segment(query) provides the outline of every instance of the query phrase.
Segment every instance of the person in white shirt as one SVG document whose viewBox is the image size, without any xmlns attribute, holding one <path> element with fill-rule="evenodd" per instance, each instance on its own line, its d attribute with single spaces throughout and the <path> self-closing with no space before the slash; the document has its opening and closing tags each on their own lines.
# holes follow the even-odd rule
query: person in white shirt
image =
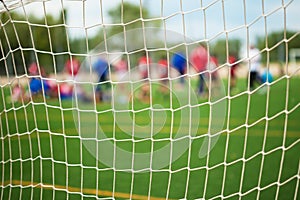
<svg viewBox="0 0 300 200">
<path fill-rule="evenodd" d="M 250 90 L 254 89 L 254 86 L 255 82 L 259 83 L 261 82 L 259 76 L 259 71 L 261 59 L 261 55 L 259 49 L 258 49 L 253 45 L 250 46 L 249 54 L 250 62 L 249 61 L 250 75 Z"/>
</svg>

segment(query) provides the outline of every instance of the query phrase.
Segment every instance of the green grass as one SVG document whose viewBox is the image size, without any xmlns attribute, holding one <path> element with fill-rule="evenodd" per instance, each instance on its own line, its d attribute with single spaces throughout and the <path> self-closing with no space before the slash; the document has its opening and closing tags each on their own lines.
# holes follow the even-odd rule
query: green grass
<svg viewBox="0 0 300 200">
<path fill-rule="evenodd" d="M 9 94 L 8 87 L 1 87 L 0 95 L 1 139 L 0 148 L 2 183 L 1 197 L 5 199 L 9 198 L 34 199 L 64 199 L 68 198 L 81 199 L 83 192 L 86 199 L 93 199 L 93 192 L 99 191 L 98 195 L 102 197 L 111 196 L 110 192 L 115 192 L 115 198 L 128 198 L 125 194 L 144 195 L 132 198 L 142 198 L 146 196 L 156 197 L 177 199 L 185 197 L 189 199 L 202 198 L 212 198 L 222 195 L 226 197 L 230 195 L 229 199 L 239 199 L 239 194 L 244 199 L 274 199 L 277 194 L 279 199 L 296 199 L 295 194 L 299 196 L 299 188 L 295 187 L 299 184 L 300 114 L 300 100 L 299 89 L 300 79 L 296 77 L 288 79 L 283 78 L 270 87 L 269 96 L 265 93 L 256 92 L 251 95 L 245 93 L 225 102 L 229 105 L 223 130 L 215 145 L 210 152 L 208 157 L 198 158 L 199 151 L 206 137 L 202 137 L 208 130 L 210 108 L 205 99 L 198 99 L 201 106 L 193 109 L 199 109 L 198 127 L 194 127 L 197 134 L 190 138 L 191 147 L 169 166 L 165 166 L 162 170 L 149 172 L 126 172 L 114 169 L 98 161 L 86 147 L 80 138 L 74 122 L 74 114 L 71 101 L 62 101 L 63 111 L 59 106 L 59 101 L 54 99 L 46 99 L 46 103 L 42 103 L 42 98 L 34 99 L 34 104 L 30 103 L 23 107 L 21 103 L 12 104 L 6 101 Z M 135 153 L 150 152 L 152 144 L 155 151 L 169 144 L 168 140 L 163 141 L 158 139 L 176 138 L 176 131 L 183 130 L 182 136 L 186 136 L 189 129 L 188 125 L 180 129 L 180 114 L 184 110 L 164 111 L 166 119 L 163 128 L 151 137 L 151 130 L 139 129 L 138 126 L 147 125 L 151 120 L 147 109 L 150 105 L 136 100 L 133 108 L 136 112 L 129 114 L 134 117 L 135 123 L 125 120 L 120 124 L 114 126 L 114 118 L 115 114 L 110 104 L 105 103 L 97 105 L 98 114 L 94 113 L 94 121 L 98 118 L 98 122 L 106 137 L 118 139 L 117 146 L 127 151 L 132 151 L 134 146 Z M 170 108 L 170 100 L 156 92 L 152 100 L 166 108 Z M 238 80 L 238 87 L 241 93 L 245 91 L 245 80 Z M 153 119 L 159 122 L 163 111 L 155 111 Z M 87 128 L 93 130 L 93 121 L 83 119 Z M 122 128 L 135 129 L 134 136 L 127 134 Z M 180 106 L 174 99 L 172 106 L 173 110 Z M 139 134 L 147 135 L 148 139 L 139 138 Z M 97 145 L 95 138 L 89 145 Z M 99 137 L 90 135 L 81 137 Z M 99 147 L 103 138 L 99 138 Z M 286 103 L 286 96 L 287 92 L 289 97 Z M 63 188 L 70 188 L 68 192 Z"/>
</svg>

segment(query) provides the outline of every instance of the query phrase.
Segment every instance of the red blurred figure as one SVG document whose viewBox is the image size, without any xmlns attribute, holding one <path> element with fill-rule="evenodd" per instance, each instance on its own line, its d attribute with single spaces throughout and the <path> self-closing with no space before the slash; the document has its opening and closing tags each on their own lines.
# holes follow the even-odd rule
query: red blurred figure
<svg viewBox="0 0 300 200">
<path fill-rule="evenodd" d="M 205 47 L 204 47 L 200 45 L 193 50 L 190 57 L 191 62 L 193 66 L 199 74 L 199 79 L 198 92 L 201 96 L 204 90 L 204 76 L 203 71 L 207 70 L 208 59 L 209 57 L 208 53 Z"/>
<path fill-rule="evenodd" d="M 216 66 L 218 66 L 218 60 L 216 56 L 211 56 L 210 58 L 212 63 Z"/>
<path fill-rule="evenodd" d="M 212 78 L 212 80 L 215 80 L 213 81 L 217 80 L 218 76 L 217 78 L 217 71 L 215 69 L 219 66 L 218 59 L 216 56 L 211 56 L 210 59 L 211 64 L 210 66 L 210 70 Z"/>
<path fill-rule="evenodd" d="M 126 75 L 126 74 L 128 70 L 128 64 L 126 60 L 122 58 L 114 64 L 114 66 L 116 73 L 118 81 L 122 80 L 123 76 Z"/>
<path fill-rule="evenodd" d="M 27 99 L 25 94 L 25 90 L 23 86 L 20 84 L 15 84 L 12 89 L 11 102 L 14 102 L 12 103 L 16 102 L 21 101 L 25 99 Z"/>
<path fill-rule="evenodd" d="M 232 89 L 236 87 L 236 69 L 238 65 L 236 62 L 237 62 L 237 57 L 234 55 L 230 55 L 228 59 L 229 64 L 231 64 L 230 73 L 230 88 Z"/>
<path fill-rule="evenodd" d="M 193 66 L 196 70 L 197 72 L 201 72 L 207 70 L 208 56 L 209 58 L 207 50 L 202 46 L 199 46 L 192 51 L 191 56 L 191 62 Z"/>
<path fill-rule="evenodd" d="M 160 74 L 160 78 L 164 79 L 167 78 L 168 78 L 168 61 L 164 58 L 163 58 L 158 61 L 158 62 Z"/>
<path fill-rule="evenodd" d="M 29 75 L 36 76 L 36 75 L 40 75 L 44 77 L 46 76 L 46 74 L 44 69 L 41 65 L 40 68 L 36 62 L 32 62 L 34 63 L 31 63 L 28 69 Z"/>
<path fill-rule="evenodd" d="M 148 68 L 149 68 L 151 63 L 152 63 L 151 59 L 148 55 L 147 57 L 146 51 L 144 54 L 143 52 L 143 56 L 139 58 L 138 63 L 138 68 L 140 72 L 141 78 L 144 79 L 148 78 Z"/>
<path fill-rule="evenodd" d="M 160 91 L 164 94 L 166 94 L 168 90 L 167 84 L 168 82 L 168 65 L 169 67 L 167 59 L 164 57 L 162 57 L 158 62 L 159 71 L 159 75 L 161 80 Z"/>
<path fill-rule="evenodd" d="M 148 56 L 147 55 L 145 51 L 138 61 L 138 69 L 140 73 L 141 79 L 147 79 L 149 76 L 149 71 L 150 65 L 152 62 L 150 57 Z M 146 102 L 150 102 L 150 86 L 148 81 L 147 80 L 142 84 L 141 89 L 141 94 L 139 98 L 143 101 Z"/>
<path fill-rule="evenodd" d="M 74 57 L 71 57 L 71 59 L 68 59 L 65 64 L 65 69 L 68 74 L 73 77 L 77 75 L 79 71 L 80 67 L 81 64 L 79 60 Z"/>
</svg>

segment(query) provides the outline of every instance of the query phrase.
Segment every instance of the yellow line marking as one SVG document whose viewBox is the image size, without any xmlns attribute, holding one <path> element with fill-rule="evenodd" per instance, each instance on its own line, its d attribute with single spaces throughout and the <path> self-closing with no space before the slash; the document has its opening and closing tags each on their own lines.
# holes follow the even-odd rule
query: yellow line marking
<svg viewBox="0 0 300 200">
<path fill-rule="evenodd" d="M 50 132 L 41 132 L 35 131 L 29 134 L 24 134 L 20 135 L 18 134 L 14 134 L 10 135 L 9 140 L 13 140 L 11 141 L 22 139 L 28 139 L 28 135 L 31 139 L 33 138 L 37 138 L 37 134 L 39 134 L 39 137 L 42 138 L 48 137 L 52 134 L 50 130 L 47 130 Z M 284 135 L 284 131 L 280 130 L 268 130 L 267 133 L 267 137 L 283 137 Z M 300 131 L 286 131 L 286 138 L 299 138 L 300 136 Z M 245 136 L 245 134 L 244 127 L 233 132 L 230 132 L 229 135 L 234 136 Z M 247 137 L 255 136 L 254 137 L 260 136 L 264 136 L 264 130 L 260 131 L 256 130 L 253 133 L 251 130 Z M 196 135 L 198 136 L 207 133 L 207 129 L 201 128 L 198 129 L 199 132 Z M 79 137 L 79 135 L 77 134 L 66 134 L 66 135 Z M 225 132 L 221 131 L 221 136 L 226 136 L 227 132 Z M 67 132 L 73 129 L 73 128 L 69 128 L 64 130 Z M 59 130 L 54 130 L 57 131 L 62 135 L 61 129 L 57 129 Z M 161 133 L 157 133 L 160 134 L 168 134 L 170 133 L 163 132 Z M 55 134 L 56 137 L 60 134 Z M 75 132 L 76 131 L 78 130 L 74 128 Z M 165 137 L 160 138 L 163 139 L 167 137 Z M 149 136 L 150 138 L 150 133 Z"/>
<path fill-rule="evenodd" d="M 35 188 L 39 188 L 43 189 L 52 190 L 58 189 L 65 190 L 69 192 L 73 192 L 85 194 L 96 195 L 102 196 L 119 198 L 130 199 L 134 199 L 149 200 L 147 199 L 156 200 L 165 200 L 166 198 L 155 197 L 142 195 L 135 194 L 131 194 L 119 192 L 113 192 L 105 190 L 99 190 L 87 188 L 80 188 L 68 186 L 58 185 L 45 184 L 41 183 L 26 181 L 16 180 L 14 180 L 10 181 L 6 181 L 0 185 L 4 187 L 10 184 L 13 185 L 19 185 L 23 187 L 29 186 Z"/>
<path fill-rule="evenodd" d="M 104 125 L 111 124 L 113 120 L 113 114 L 107 113 L 102 113 L 104 114 L 100 114 L 99 121 L 100 119 L 99 124 Z M 54 122 L 62 122 L 61 115 L 58 116 L 54 115 L 54 116 L 49 114 L 48 118 L 45 113 L 38 116 L 38 120 L 48 120 Z M 239 125 L 244 123 L 244 119 L 239 118 L 235 117 L 231 117 L 229 120 L 231 125 L 235 125 L 237 124 Z M 73 123 L 77 120 L 79 119 L 74 119 L 74 115 L 70 115 L 64 114 L 64 121 L 69 123 Z M 145 118 L 141 118 L 137 117 L 135 119 L 136 123 L 146 124 L 151 122 L 151 119 L 145 120 Z M 209 117 L 205 116 L 200 116 L 199 121 L 199 122 L 206 123 L 206 125 L 209 121 Z M 16 120 L 15 116 L 13 112 L 9 112 L 6 119 L 11 120 L 13 121 Z M 274 122 L 282 122 L 282 119 L 279 117 L 284 117 L 284 115 L 282 114 L 271 120 L 269 121 Z M 26 119 L 22 117 L 17 117 L 17 120 L 20 122 L 26 121 L 31 122 L 33 117 L 32 115 L 31 117 L 27 117 L 31 119 L 31 120 Z M 296 119 L 289 119 L 289 124 L 292 125 L 299 125 L 298 120 Z M 124 123 L 128 123 L 128 118 L 126 117 L 121 117 L 124 121 Z M 254 120 L 256 121 L 261 119 L 252 118 L 249 118 L 249 122 Z M 166 119 L 170 119 L 172 117 L 167 115 Z M 155 116 L 156 120 L 159 120 L 159 116 Z M 227 118 L 221 119 L 227 121 Z M 86 119 L 87 122 L 90 122 L 89 119 Z M 118 119 L 120 120 L 121 118 L 119 115 Z M 214 120 L 218 120 L 215 116 Z M 81 119 L 80 121 L 85 122 L 85 121 Z M 94 113 L 91 115 L 94 116 Z M 6 116 L 2 116 L 6 118 Z M 1 113 L 0 116 L 1 118 Z"/>
</svg>

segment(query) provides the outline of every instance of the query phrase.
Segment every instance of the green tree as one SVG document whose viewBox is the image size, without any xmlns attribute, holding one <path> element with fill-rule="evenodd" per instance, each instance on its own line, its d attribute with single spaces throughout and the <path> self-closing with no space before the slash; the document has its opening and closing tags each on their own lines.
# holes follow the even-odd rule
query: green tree
<svg viewBox="0 0 300 200">
<path fill-rule="evenodd" d="M 288 51 L 293 48 L 300 48 L 300 37 L 296 32 L 290 31 L 280 31 L 276 32 L 273 32 L 267 35 L 267 37 L 258 37 L 257 40 L 257 44 L 259 49 L 265 49 L 266 47 L 270 49 L 269 54 L 269 61 L 272 62 L 285 62 L 288 56 L 286 51 L 288 50 Z M 268 61 L 268 56 L 266 51 L 262 55 L 262 62 L 265 63 Z M 286 34 L 286 39 L 289 39 L 288 43 L 284 42 L 285 36 Z"/>
<path fill-rule="evenodd" d="M 108 13 L 111 18 L 113 23 L 116 24 L 127 24 L 123 26 L 121 25 L 114 26 L 109 29 L 110 36 L 124 31 L 124 27 L 126 31 L 127 30 L 138 28 L 142 28 L 143 27 L 142 23 L 142 19 L 149 18 L 149 11 L 137 5 L 126 2 L 122 3 L 124 4 L 120 4 L 116 7 L 110 10 L 109 11 Z"/>
<path fill-rule="evenodd" d="M 120 46 L 128 45 L 124 43 L 124 35 L 126 33 L 127 41 L 134 40 L 142 37 L 137 37 L 138 30 L 134 35 L 127 34 L 130 30 L 139 28 L 148 27 L 160 27 L 160 21 L 150 22 L 144 22 L 144 27 L 143 24 L 142 19 L 150 18 L 149 10 L 145 9 L 141 9 L 140 6 L 127 2 L 123 2 L 108 11 L 108 14 L 111 19 L 113 25 L 101 26 L 98 31 L 94 36 L 86 38 L 71 38 L 70 43 L 70 48 L 72 52 L 79 53 L 87 53 L 98 48 L 99 48 L 100 43 L 103 47 L 98 50 L 103 52 L 104 48 L 104 40 L 109 43 L 108 47 L 110 52 L 113 48 L 119 49 Z M 113 35 L 115 40 L 117 37 L 116 41 L 109 40 Z"/>
<path fill-rule="evenodd" d="M 225 40 L 219 40 L 215 42 L 217 43 L 212 44 L 210 48 L 210 52 L 211 54 L 216 56 L 218 59 L 220 63 L 225 63 L 227 60 L 226 56 L 229 55 L 238 55 L 241 49 L 241 41 L 238 39 L 231 39 L 227 41 Z M 227 42 L 228 44 L 228 51 L 227 48 Z"/>
<path fill-rule="evenodd" d="M 41 53 L 36 53 L 33 58 L 38 60 L 41 66 L 45 67 L 46 71 L 50 72 L 54 72 L 54 67 L 56 67 L 56 71 L 60 71 L 63 69 L 64 63 L 68 56 L 67 54 L 56 55 L 53 57 L 52 53 L 64 53 L 69 51 L 67 34 L 65 25 L 64 24 L 63 14 L 62 11 L 58 18 L 54 18 L 51 14 L 43 18 L 36 18 L 32 15 L 29 20 L 34 24 L 31 28 L 33 33 L 33 37 L 35 48 L 40 51 L 44 51 Z"/>
<path fill-rule="evenodd" d="M 29 28 L 28 24 L 24 23 L 18 23 L 12 22 L 12 20 L 19 21 L 24 21 L 24 17 L 15 13 L 7 14 L 9 13 L 3 13 L 0 18 L 2 26 L 0 29 L 0 33 L 1 57 L 5 59 L 0 62 L 1 74 L 21 74 L 25 72 L 25 68 L 28 61 L 28 58 L 30 54 L 29 51 L 24 51 L 21 49 L 28 48 L 32 48 L 30 41 L 30 35 L 28 30 Z"/>
<path fill-rule="evenodd" d="M 54 72 L 54 66 L 56 66 L 56 71 L 60 71 L 62 69 L 65 55 L 59 56 L 53 56 L 53 53 L 59 53 L 66 52 L 68 49 L 66 33 L 66 29 L 63 22 L 63 15 L 61 14 L 58 18 L 48 15 L 42 18 L 38 18 L 31 14 L 27 19 L 24 15 L 14 12 L 6 13 L 1 14 L 0 20 L 3 25 L 0 29 L 1 56 L 7 58 L 0 63 L 0 74 L 23 74 L 30 63 L 38 61 L 40 65 L 44 67 L 47 72 Z"/>
<path fill-rule="evenodd" d="M 148 10 L 144 8 L 142 8 L 138 5 L 126 2 L 123 2 L 108 11 L 108 14 L 111 20 L 113 25 L 107 25 L 100 29 L 96 35 L 88 40 L 89 44 L 89 50 L 96 48 L 96 51 L 102 52 L 108 48 L 108 51 L 112 51 L 117 50 L 125 51 L 124 46 L 128 52 L 133 51 L 140 50 L 144 48 L 144 32 L 146 29 L 146 38 L 150 34 L 152 39 L 156 33 L 156 29 L 147 30 L 147 26 L 153 28 L 153 27 L 160 28 L 162 21 L 160 20 L 143 20 L 151 18 L 151 16 Z M 131 54 L 130 58 L 131 66 L 135 66 L 138 57 L 142 55 L 142 51 L 134 54 Z M 163 43 L 160 41 L 156 41 L 152 40 L 149 42 L 147 42 L 147 48 L 154 48 L 158 46 L 157 42 Z M 106 47 L 104 47 L 103 41 L 106 41 Z"/>
<path fill-rule="evenodd" d="M 120 4 L 111 10 L 110 9 L 108 13 L 112 21 L 115 25 L 107 28 L 106 30 L 108 34 L 107 38 L 114 35 L 119 34 L 120 43 L 125 42 L 124 38 L 126 35 L 126 44 L 129 50 L 136 50 L 135 48 L 144 48 L 135 45 L 138 44 L 143 44 L 144 40 L 145 28 L 154 27 L 158 28 L 161 27 L 161 20 L 156 20 L 146 21 L 143 19 L 147 19 L 152 18 L 148 10 L 138 5 L 133 4 L 126 2 Z M 147 38 L 149 34 L 152 36 L 156 33 L 155 29 L 150 29 L 154 31 L 146 30 Z M 157 45 L 153 39 L 147 48 L 151 48 Z M 131 49 L 130 45 L 136 46 L 132 49 Z"/>
</svg>

